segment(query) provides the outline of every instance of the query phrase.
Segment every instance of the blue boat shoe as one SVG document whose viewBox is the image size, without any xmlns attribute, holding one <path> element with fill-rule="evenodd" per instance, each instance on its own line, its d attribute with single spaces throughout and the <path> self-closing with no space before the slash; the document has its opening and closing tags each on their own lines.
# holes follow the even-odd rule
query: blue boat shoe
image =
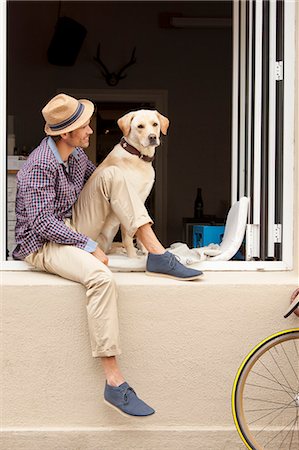
<svg viewBox="0 0 299 450">
<path fill-rule="evenodd" d="M 204 274 L 201 271 L 186 267 L 178 261 L 178 257 L 167 251 L 163 254 L 155 254 L 149 253 L 148 255 L 146 267 L 146 274 L 152 276 L 160 276 L 167 277 L 179 280 L 194 280 L 198 278 Z"/>
<path fill-rule="evenodd" d="M 104 395 L 105 403 L 117 410 L 120 413 L 127 416 L 134 416 L 143 417 L 151 415 L 155 413 L 155 410 L 149 406 L 139 398 L 133 388 L 129 386 L 126 382 L 117 387 L 109 386 L 106 381 Z"/>
</svg>

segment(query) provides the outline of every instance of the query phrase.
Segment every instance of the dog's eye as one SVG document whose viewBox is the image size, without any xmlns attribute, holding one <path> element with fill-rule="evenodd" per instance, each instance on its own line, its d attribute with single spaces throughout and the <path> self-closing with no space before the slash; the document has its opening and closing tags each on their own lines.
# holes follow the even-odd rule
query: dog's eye
<svg viewBox="0 0 299 450">
<path fill-rule="evenodd" d="M 155 127 L 158 126 L 158 123 L 154 122 L 156 123 L 153 123 L 154 128 Z"/>
<path fill-rule="evenodd" d="M 139 126 L 138 124 L 138 128 L 142 129 L 143 127 L 144 129 L 144 125 L 140 124 Z"/>
</svg>

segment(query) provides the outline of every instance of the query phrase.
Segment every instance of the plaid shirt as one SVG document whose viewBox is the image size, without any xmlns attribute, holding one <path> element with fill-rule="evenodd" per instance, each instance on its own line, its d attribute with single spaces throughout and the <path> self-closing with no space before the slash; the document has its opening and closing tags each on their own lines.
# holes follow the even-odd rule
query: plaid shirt
<svg viewBox="0 0 299 450">
<path fill-rule="evenodd" d="M 13 252 L 13 258 L 22 260 L 27 256 L 40 248 L 47 242 L 51 241 L 59 244 L 72 245 L 90 252 L 94 251 L 97 244 L 86 236 L 71 229 L 64 223 L 64 219 L 72 216 L 72 206 L 76 201 L 85 183 L 95 169 L 93 162 L 89 161 L 84 151 L 80 148 L 76 148 L 68 158 L 68 166 L 63 162 L 58 151 L 54 141 L 51 137 L 46 137 L 32 153 L 17 175 L 16 214 L 16 224 L 15 233 L 17 246 Z"/>
</svg>

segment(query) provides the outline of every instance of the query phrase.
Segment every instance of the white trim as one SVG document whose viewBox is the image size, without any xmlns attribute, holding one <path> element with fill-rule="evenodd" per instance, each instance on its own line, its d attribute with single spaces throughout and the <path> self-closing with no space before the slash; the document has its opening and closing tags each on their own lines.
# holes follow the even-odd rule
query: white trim
<svg viewBox="0 0 299 450">
<path fill-rule="evenodd" d="M 245 134 L 246 122 L 246 59 L 247 55 L 246 48 L 246 16 L 247 2 L 241 2 L 240 7 L 241 12 L 240 37 L 240 75 L 240 103 L 239 118 L 240 122 L 239 137 L 239 165 L 238 169 L 239 175 L 238 181 L 239 193 L 239 199 L 245 195 L 245 154 L 246 138 Z"/>
<path fill-rule="evenodd" d="M 255 23 L 256 27 L 255 34 L 255 84 L 254 107 L 254 168 L 253 193 L 252 197 L 253 201 L 253 224 L 258 225 L 260 224 L 260 206 L 261 170 L 261 116 L 262 94 L 262 36 L 263 14 L 263 4 L 262 0 L 256 0 Z M 254 255 L 258 257 L 260 255 Z"/>
<path fill-rule="evenodd" d="M 260 232 L 259 225 L 251 224 L 247 224 L 246 229 L 246 260 L 250 261 L 251 259 L 252 258 L 259 254 L 260 242 Z"/>
<path fill-rule="evenodd" d="M 31 266 L 24 261 L 20 261 L 8 260 L 6 261 L 0 261 L 0 271 L 25 271 L 32 270 L 32 266 Z"/>
<path fill-rule="evenodd" d="M 295 130 L 294 126 L 295 116 L 295 68 L 296 30 L 295 26 L 296 22 L 295 16 L 296 8 L 296 2 L 285 1 L 284 5 L 285 9 L 285 22 L 284 27 L 285 31 L 284 50 L 284 121 L 283 147 L 284 149 L 283 172 L 283 245 L 282 258 L 291 268 L 293 263 L 293 253 L 294 231 L 293 221 L 294 219 L 294 137 Z"/>
<path fill-rule="evenodd" d="M 251 150 L 252 142 L 251 130 L 252 124 L 252 108 L 251 101 L 247 101 L 247 128 L 249 131 L 247 138 L 247 169 L 246 192 L 246 196 L 250 199 L 252 194 L 251 177 L 251 160 L 252 148 Z M 252 0 L 249 0 L 249 17 L 248 21 L 249 25 L 249 33 L 248 38 L 249 42 L 248 49 L 248 68 L 247 72 L 248 82 L 248 94 L 247 99 L 252 99 L 252 44 L 253 32 L 252 28 L 253 18 L 253 4 Z M 251 200 L 248 207 L 251 208 Z"/>
<path fill-rule="evenodd" d="M 157 109 L 163 114 L 167 115 L 168 103 L 168 92 L 165 90 L 133 90 L 129 89 L 125 90 L 97 89 L 76 89 L 60 88 L 57 92 L 64 92 L 77 98 L 87 98 L 94 101 L 105 102 L 111 102 L 115 101 L 120 102 L 148 102 L 155 103 Z M 155 195 L 155 230 L 161 241 L 166 243 L 167 221 L 167 138 L 163 137 L 163 148 L 157 149 L 155 162 L 156 180 L 154 185 Z"/>
<path fill-rule="evenodd" d="M 1 0 L 0 3 L 0 72 L 0 93 L 1 91 L 0 101 L 0 167 L 3 168 L 3 175 L 6 176 L 6 99 L 6 32 L 7 28 L 6 19 L 6 0 Z M 3 181 L 1 176 L 0 189 L 0 215 L 1 213 L 0 222 L 0 261 L 6 259 L 6 185 Z"/>
<path fill-rule="evenodd" d="M 241 261 L 204 261 L 197 265 L 191 267 L 198 268 L 205 271 L 281 271 L 290 270 L 293 268 L 288 265 L 282 261 Z M 0 270 L 11 271 L 37 271 L 24 261 L 5 261 L 0 264 Z"/>
<path fill-rule="evenodd" d="M 238 139 L 239 135 L 238 130 L 238 101 L 239 103 L 238 94 L 239 66 L 239 0 L 234 0 L 233 5 L 233 59 L 232 82 L 232 126 L 231 130 L 232 136 L 232 150 L 231 173 L 231 204 L 233 204 L 238 200 L 237 196 L 238 176 Z"/>
<path fill-rule="evenodd" d="M 276 61 L 276 0 L 270 0 L 269 6 L 270 10 L 269 15 L 269 110 L 268 147 L 269 151 L 268 156 L 268 234 L 268 242 L 267 257 L 274 257 L 274 235 L 275 213 L 275 170 L 273 169 L 275 166 L 276 142 L 276 83 L 277 83 L 275 75 Z"/>
</svg>

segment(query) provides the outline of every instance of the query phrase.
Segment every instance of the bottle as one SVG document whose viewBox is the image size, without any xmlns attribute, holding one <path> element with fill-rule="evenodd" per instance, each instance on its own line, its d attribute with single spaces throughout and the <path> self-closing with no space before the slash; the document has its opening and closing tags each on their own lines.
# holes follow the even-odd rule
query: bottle
<svg viewBox="0 0 299 450">
<path fill-rule="evenodd" d="M 203 206 L 202 190 L 201 188 L 197 188 L 197 195 L 194 204 L 194 218 L 195 218 L 199 219 L 203 217 Z"/>
</svg>

